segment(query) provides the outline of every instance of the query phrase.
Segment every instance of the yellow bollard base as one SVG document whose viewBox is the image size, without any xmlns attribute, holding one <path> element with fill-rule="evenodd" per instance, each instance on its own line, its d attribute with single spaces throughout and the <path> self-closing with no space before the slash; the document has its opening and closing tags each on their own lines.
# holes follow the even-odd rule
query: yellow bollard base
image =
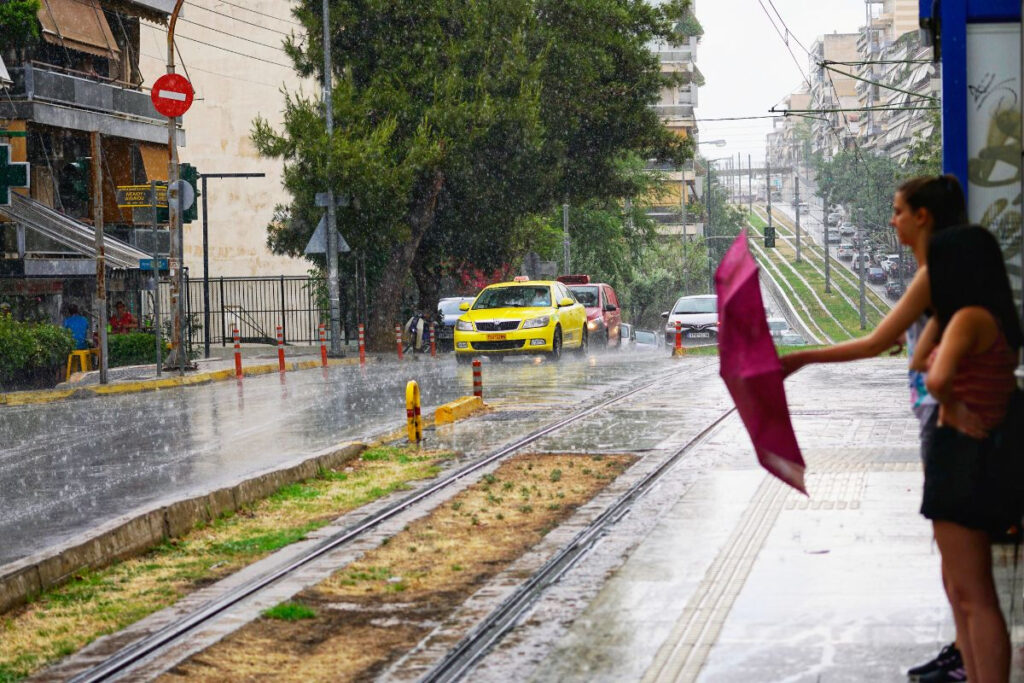
<svg viewBox="0 0 1024 683">
<path fill-rule="evenodd" d="M 673 350 L 672 357 L 682 357 L 686 355 L 685 347 L 677 347 L 679 348 L 674 347 Z"/>
</svg>

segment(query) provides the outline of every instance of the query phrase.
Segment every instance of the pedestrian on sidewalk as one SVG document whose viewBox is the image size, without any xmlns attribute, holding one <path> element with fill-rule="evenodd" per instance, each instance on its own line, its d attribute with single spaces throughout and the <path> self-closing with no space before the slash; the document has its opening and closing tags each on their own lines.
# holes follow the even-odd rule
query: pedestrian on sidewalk
<svg viewBox="0 0 1024 683">
<path fill-rule="evenodd" d="M 990 435 L 1007 419 L 1009 400 L 1016 387 L 1014 372 L 1023 337 L 1001 251 L 995 237 L 982 226 L 965 226 L 938 233 L 928 246 L 929 277 L 934 313 L 923 333 L 911 366 L 927 370 L 927 389 L 939 402 L 938 424 L 926 458 L 922 515 L 932 520 L 967 677 L 973 683 L 1004 683 L 1009 680 L 1011 645 L 995 586 L 992 568 L 991 535 L 998 535 L 1021 520 L 1022 504 L 1017 486 L 1019 476 L 1008 463 L 1009 457 L 1022 458 L 1024 453 L 1000 453 Z"/>
<path fill-rule="evenodd" d="M 805 365 L 815 363 L 844 362 L 874 357 L 905 340 L 909 357 L 913 356 L 918 339 L 928 320 L 926 313 L 931 307 L 931 295 L 928 274 L 928 244 L 934 235 L 954 226 L 966 223 L 966 208 L 962 190 L 955 175 L 915 177 L 901 184 L 894 194 L 891 224 L 900 243 L 911 249 L 919 267 L 901 298 L 872 332 L 861 338 L 819 349 L 797 352 L 781 357 L 784 374 L 789 375 Z M 908 382 L 912 410 L 919 421 L 920 453 L 924 462 L 935 430 L 938 413 L 937 402 L 927 391 L 925 373 L 908 368 Z M 908 671 L 909 676 L 930 683 L 965 680 L 958 636 L 954 642 L 942 648 L 935 658 Z M 949 588 L 944 576 L 943 583 L 948 595 Z"/>
</svg>

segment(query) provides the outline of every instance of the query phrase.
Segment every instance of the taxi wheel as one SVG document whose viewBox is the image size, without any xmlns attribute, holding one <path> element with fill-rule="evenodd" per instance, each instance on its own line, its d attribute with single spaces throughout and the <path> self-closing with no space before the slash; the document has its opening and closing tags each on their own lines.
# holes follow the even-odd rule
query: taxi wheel
<svg viewBox="0 0 1024 683">
<path fill-rule="evenodd" d="M 562 353 L 562 333 L 560 327 L 556 327 L 553 334 L 552 343 L 552 349 L 549 354 L 550 359 L 554 361 L 560 360 Z"/>
<path fill-rule="evenodd" d="M 588 330 L 584 327 L 581 333 L 581 342 L 579 347 L 576 352 L 578 356 L 584 357 L 588 355 L 589 349 L 589 337 Z"/>
</svg>

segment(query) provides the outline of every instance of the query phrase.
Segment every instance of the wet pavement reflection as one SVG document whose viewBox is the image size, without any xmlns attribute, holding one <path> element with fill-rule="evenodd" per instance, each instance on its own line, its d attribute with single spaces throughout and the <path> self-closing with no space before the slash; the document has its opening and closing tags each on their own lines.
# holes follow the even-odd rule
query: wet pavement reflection
<svg viewBox="0 0 1024 683">
<path fill-rule="evenodd" d="M 425 411 L 472 392 L 471 369 L 446 358 L 436 361 L 421 358 L 417 362 L 372 364 L 364 368 L 350 366 L 247 378 L 243 380 L 150 393 L 101 397 L 43 405 L 4 408 L 0 415 L 0 562 L 7 563 L 76 537 L 89 529 L 137 509 L 219 488 L 346 440 L 361 440 L 401 426 L 404 416 L 404 386 L 412 378 L 419 383 Z M 608 351 L 583 359 L 565 358 L 559 363 L 527 359 L 483 363 L 485 400 L 508 406 L 521 399 L 569 412 L 602 392 L 626 385 L 671 363 L 664 353 L 635 353 Z"/>
</svg>

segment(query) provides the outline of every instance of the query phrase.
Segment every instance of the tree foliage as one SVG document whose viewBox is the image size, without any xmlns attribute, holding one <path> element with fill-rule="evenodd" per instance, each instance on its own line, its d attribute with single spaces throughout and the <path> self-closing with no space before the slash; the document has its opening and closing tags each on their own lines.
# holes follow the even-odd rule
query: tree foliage
<svg viewBox="0 0 1024 683">
<path fill-rule="evenodd" d="M 21 51 L 33 44 L 39 37 L 40 28 L 37 14 L 40 8 L 40 0 L 4 0 L 0 5 L 0 27 L 4 27 L 0 34 L 0 53 L 10 50 Z"/>
<path fill-rule="evenodd" d="M 371 336 L 383 339 L 399 317 L 403 291 L 415 282 L 421 308 L 432 307 L 445 269 L 501 267 L 547 238 L 537 226 L 565 200 L 578 207 L 603 207 L 638 190 L 634 175 L 622 171 L 629 154 L 682 161 L 691 153 L 688 143 L 665 130 L 651 108 L 664 84 L 657 58 L 647 48 L 652 41 L 677 39 L 674 25 L 688 4 L 678 0 L 656 7 L 633 0 L 427 0 L 413 4 L 396 0 L 331 0 L 334 136 L 327 141 L 320 101 L 289 91 L 280 131 L 257 118 L 252 134 L 260 154 L 285 161 L 284 183 L 293 201 L 278 207 L 268 231 L 268 246 L 278 253 L 299 255 L 323 212 L 312 200 L 328 186 L 354 200 L 337 211 L 339 228 L 351 247 L 366 258 L 371 310 Z M 294 10 L 306 33 L 288 40 L 285 47 L 300 75 L 320 77 L 323 61 L 321 2 L 305 0 Z"/>
</svg>

